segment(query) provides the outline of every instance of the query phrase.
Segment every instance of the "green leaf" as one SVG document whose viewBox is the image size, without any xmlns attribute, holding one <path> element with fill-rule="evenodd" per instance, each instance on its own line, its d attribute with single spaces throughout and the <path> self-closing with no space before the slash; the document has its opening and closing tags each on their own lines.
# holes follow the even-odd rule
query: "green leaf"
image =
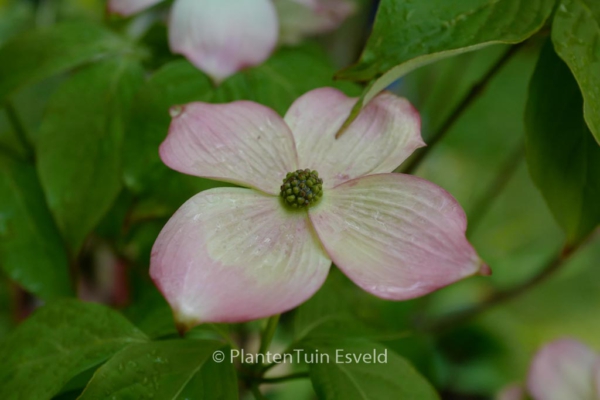
<svg viewBox="0 0 600 400">
<path fill-rule="evenodd" d="M 28 291 L 45 300 L 73 295 L 69 274 L 69 264 L 66 251 L 58 230 L 44 201 L 44 196 L 33 166 L 0 154 L 0 264 L 6 273 Z"/>
<path fill-rule="evenodd" d="M 368 332 L 366 328 L 354 314 L 357 290 L 353 283 L 348 281 L 338 270 L 332 270 L 325 283 L 314 296 L 297 308 L 294 315 L 294 337 L 297 343 L 316 338 L 362 336 L 366 336 Z"/>
<path fill-rule="evenodd" d="M 146 341 L 147 337 L 117 312 L 101 305 L 73 300 L 59 300 L 36 311 L 32 316 L 16 329 L 0 348 L 0 356 L 3 361 L 0 367 L 0 398 L 7 400 L 15 399 L 46 400 L 57 394 L 68 381 L 82 372 L 102 362 L 115 353 L 132 344 Z"/>
<path fill-rule="evenodd" d="M 163 336 L 174 335 L 178 335 L 174 320 L 172 311 L 165 299 L 155 286 L 149 279 L 143 280 L 132 275 L 134 284 L 131 288 L 131 295 L 130 304 L 123 311 L 124 315 L 130 319 L 134 324 L 148 336 L 153 339 Z M 158 230 L 149 228 L 148 223 L 144 224 L 140 224 L 139 232 L 151 236 L 148 245 L 144 246 L 145 250 L 145 254 L 150 255 L 152 245 L 164 223 L 162 220 L 159 225 Z M 148 265 L 149 260 L 136 258 L 141 265 Z M 145 267 L 143 272 L 147 277 L 147 267 Z"/>
<path fill-rule="evenodd" d="M 50 100 L 41 128 L 36 147 L 38 172 L 51 210 L 71 250 L 76 253 L 87 234 L 94 228 L 109 209 L 121 189 L 121 146 L 125 121 L 135 92 L 143 80 L 143 71 L 137 62 L 123 58 L 107 60 L 93 65 L 79 72 L 61 86 Z"/>
<path fill-rule="evenodd" d="M 552 39 L 556 52 L 568 65 L 575 77 L 583 94 L 584 102 L 584 112 L 585 118 L 598 143 L 600 143 L 600 16 L 600 3 L 596 0 L 562 0 L 555 15 L 552 28 Z"/>
<path fill-rule="evenodd" d="M 337 338 L 359 338 L 372 340 L 395 346 L 404 346 L 412 335 L 412 313 L 417 301 L 407 302 L 391 302 L 380 299 L 364 291 L 348 278 L 337 268 L 332 268 L 323 286 L 307 301 L 294 310 L 293 318 L 294 338 L 291 348 L 303 348 L 306 342 L 317 340 L 333 340 Z"/>
<path fill-rule="evenodd" d="M 228 347 L 217 341 L 193 340 L 180 340 L 182 339 L 142 344 L 130 346 L 117 354 L 97 371 L 80 397 L 81 400 L 92 400 L 107 398 L 118 400 L 123 399 L 141 399 L 148 398 L 163 399 L 226 400 L 238 398 L 237 376 L 232 363 L 227 359 L 221 363 L 216 363 L 212 358 L 214 351 L 222 351 L 225 355 L 229 354 Z"/>
<path fill-rule="evenodd" d="M 186 61 L 176 61 L 168 64 L 160 70 L 145 84 L 136 97 L 131 123 L 128 129 L 125 144 L 125 181 L 128 187 L 137 192 L 152 191 L 152 197 L 177 194 L 176 198 L 167 201 L 177 207 L 193 194 L 217 185 L 213 182 L 183 175 L 170 170 L 163 164 L 158 155 L 158 147 L 165 138 L 170 124 L 169 108 L 174 105 L 198 101 L 218 103 L 239 100 L 252 100 L 271 107 L 283 115 L 296 98 L 308 91 L 323 86 L 336 86 L 350 94 L 358 94 L 357 86 L 346 83 L 336 84 L 332 79 L 334 70 L 323 53 L 309 46 L 290 49 L 285 48 L 280 50 L 265 63 L 260 66 L 243 71 L 227 80 L 217 88 L 213 87 L 209 78 Z M 173 210 L 165 212 L 168 216 Z"/>
<path fill-rule="evenodd" d="M 158 187 L 160 192 L 174 193 L 163 185 L 176 180 L 171 188 L 182 187 L 189 186 L 189 180 L 196 180 L 170 170 L 161 161 L 158 154 L 158 147 L 166 136 L 170 122 L 169 109 L 173 105 L 208 99 L 212 96 L 212 84 L 207 76 L 186 61 L 176 61 L 168 64 L 152 76 L 139 91 L 135 98 L 132 109 L 132 114 L 125 138 L 124 145 L 124 166 L 125 182 L 127 186 L 137 193 Z M 188 198 L 175 199 L 183 201 Z"/>
<path fill-rule="evenodd" d="M 367 81 L 374 80 L 364 92 L 358 107 L 367 104 L 376 94 L 407 73 L 422 66 L 447 57 L 479 49 L 489 45 L 501 43 L 518 43 L 528 38 L 540 29 L 552 11 L 555 0 L 468 0 L 458 1 L 436 0 L 411 1 L 406 0 L 383 0 L 380 5 L 372 33 L 358 63 L 337 73 L 337 78 L 358 81 Z"/>
<path fill-rule="evenodd" d="M 358 95 L 360 91 L 358 86 L 345 82 L 337 82 L 333 80 L 334 70 L 325 53 L 318 48 L 308 45 L 300 48 L 284 48 L 280 50 L 266 62 L 258 67 L 246 70 L 232 77 L 223 83 L 215 92 L 211 102 L 227 102 L 237 100 L 250 100 L 260 103 L 277 111 L 280 115 L 284 115 L 287 110 L 296 99 L 308 91 L 325 86 L 334 86 L 349 95 Z"/>
<path fill-rule="evenodd" d="M 311 350 L 315 357 L 319 356 L 319 360 L 309 364 L 311 381 L 319 399 L 326 400 L 395 400 L 399 399 L 434 400 L 439 398 L 432 386 L 402 357 L 383 346 L 372 342 L 361 340 L 338 340 L 329 342 L 325 341 L 312 343 Z"/>
<path fill-rule="evenodd" d="M 0 274 L 0 304 L 4 304 L 0 311 L 0 341 L 4 340 L 6 336 L 10 333 L 16 324 L 14 316 L 14 312 L 17 300 L 14 295 L 14 290 L 10 282 L 4 274 Z"/>
<path fill-rule="evenodd" d="M 566 64 L 557 56 L 548 42 L 542 51 L 530 85 L 529 98 L 526 111 L 526 141 L 527 159 L 531 176 L 543 195 L 551 211 L 566 234 L 568 243 L 575 244 L 585 238 L 600 222 L 600 208 L 597 203 L 600 196 L 600 150 L 584 120 L 582 111 L 583 100 L 576 82 Z"/>
<path fill-rule="evenodd" d="M 5 44 L 0 50 L 0 78 L 0 104 L 4 102 L 6 98 L 25 85 L 31 84 L 101 57 L 106 57 L 126 50 L 130 45 L 113 33 L 99 26 L 93 24 L 80 22 L 69 22 L 26 32 Z"/>
<path fill-rule="evenodd" d="M 33 4 L 17 0 L 4 0 L 0 2 L 0 46 L 3 44 L 14 35 L 19 33 L 24 30 L 30 28 L 34 21 L 35 8 Z"/>
</svg>

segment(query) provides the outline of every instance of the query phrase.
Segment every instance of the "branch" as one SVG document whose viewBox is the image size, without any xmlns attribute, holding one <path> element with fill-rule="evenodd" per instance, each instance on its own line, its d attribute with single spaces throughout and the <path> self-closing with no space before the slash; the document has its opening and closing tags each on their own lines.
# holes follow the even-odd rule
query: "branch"
<svg viewBox="0 0 600 400">
<path fill-rule="evenodd" d="M 520 143 L 517 148 L 513 152 L 506 160 L 490 185 L 486 189 L 484 194 L 483 194 L 469 213 L 468 226 L 469 233 L 473 233 L 477 228 L 485 215 L 493 203 L 509 182 L 519 167 L 523 154 L 523 149 Z"/>
<path fill-rule="evenodd" d="M 401 172 L 408 174 L 412 174 L 436 145 L 448 132 L 464 113 L 475 101 L 486 88 L 495 76 L 519 50 L 525 42 L 520 43 L 510 47 L 506 52 L 490 69 L 479 82 L 473 85 L 470 90 L 453 111 L 443 124 L 439 131 L 430 138 L 428 146 L 418 150 L 415 156 L 407 161 L 404 165 L 399 168 Z"/>
<path fill-rule="evenodd" d="M 551 258 L 543 269 L 535 275 L 514 287 L 507 289 L 497 291 L 481 303 L 457 312 L 451 313 L 436 320 L 424 323 L 418 328 L 423 332 L 439 332 L 453 327 L 471 319 L 500 304 L 513 299 L 528 291 L 532 288 L 542 283 L 557 272 L 580 246 L 576 245 L 572 247 L 564 246 L 562 252 Z"/>
</svg>

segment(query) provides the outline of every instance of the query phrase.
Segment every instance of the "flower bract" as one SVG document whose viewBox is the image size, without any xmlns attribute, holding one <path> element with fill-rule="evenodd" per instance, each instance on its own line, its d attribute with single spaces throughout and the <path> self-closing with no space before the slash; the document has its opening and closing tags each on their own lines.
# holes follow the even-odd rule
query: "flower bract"
<svg viewBox="0 0 600 400">
<path fill-rule="evenodd" d="M 390 172 L 422 145 L 419 115 L 408 101 L 386 92 L 376 96 L 337 140 L 335 136 L 357 101 L 332 88 L 321 88 L 307 93 L 295 101 L 282 119 L 275 111 L 254 102 L 240 101 L 224 104 L 191 103 L 177 108 L 167 137 L 160 147 L 160 155 L 166 166 L 183 173 L 233 183 L 244 187 L 208 189 L 189 199 L 170 219 L 155 242 L 151 259 L 151 276 L 170 304 L 180 325 L 189 326 L 204 322 L 239 322 L 265 317 L 291 309 L 308 299 L 325 281 L 332 261 L 361 288 L 384 299 L 405 300 L 424 295 L 468 276 L 489 271 L 465 237 L 466 219 L 464 211 L 449 193 L 435 184 L 414 176 Z M 320 199 L 309 207 L 289 208 L 281 199 L 282 182 L 295 172 L 321 192 Z"/>
</svg>

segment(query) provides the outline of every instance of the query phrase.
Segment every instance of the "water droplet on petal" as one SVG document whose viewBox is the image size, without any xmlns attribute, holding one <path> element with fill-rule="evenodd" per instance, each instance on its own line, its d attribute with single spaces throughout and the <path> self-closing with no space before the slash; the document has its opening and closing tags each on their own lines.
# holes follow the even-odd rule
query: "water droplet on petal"
<svg viewBox="0 0 600 400">
<path fill-rule="evenodd" d="M 177 106 L 173 106 L 169 109 L 169 113 L 172 118 L 175 118 L 182 114 L 184 107 L 179 105 L 175 105 Z"/>
</svg>

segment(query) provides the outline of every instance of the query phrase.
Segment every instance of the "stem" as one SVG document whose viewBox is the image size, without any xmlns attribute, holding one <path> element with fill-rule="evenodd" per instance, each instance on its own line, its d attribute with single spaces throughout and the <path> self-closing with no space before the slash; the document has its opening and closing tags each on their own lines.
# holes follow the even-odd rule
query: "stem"
<svg viewBox="0 0 600 400">
<path fill-rule="evenodd" d="M 349 126 L 351 125 L 358 116 L 365 105 L 364 102 L 364 97 L 361 97 L 353 107 L 349 115 L 335 135 L 336 140 L 340 138 L 342 134 L 344 134 Z M 372 86 L 376 83 L 376 79 L 374 79 L 366 85 L 363 90 L 363 94 L 370 90 Z"/>
<path fill-rule="evenodd" d="M 256 400 L 267 400 L 267 398 L 261 393 L 257 383 L 253 383 L 252 385 L 251 383 L 250 389 Z"/>
<path fill-rule="evenodd" d="M 448 132 L 464 113 L 475 101 L 486 88 L 490 82 L 494 77 L 510 59 L 514 56 L 524 43 L 522 42 L 509 48 L 506 52 L 490 69 L 483 77 L 480 81 L 473 85 L 470 90 L 454 109 L 450 116 L 446 119 L 437 133 L 432 136 L 429 140 L 428 146 L 418 151 L 414 157 L 406 162 L 400 170 L 402 173 L 412 174 L 436 145 Z"/>
<path fill-rule="evenodd" d="M 274 335 L 279 321 L 280 315 L 278 314 L 269 318 L 266 326 L 261 336 L 261 342 L 259 352 L 259 354 L 264 354 L 267 352 Z"/>
<path fill-rule="evenodd" d="M 218 324 L 210 324 L 210 325 L 214 331 L 218 333 L 227 343 L 232 348 L 238 350 L 240 350 L 238 346 L 233 340 L 227 331 L 224 330 L 219 327 Z"/>
<path fill-rule="evenodd" d="M 550 259 L 542 270 L 535 275 L 514 287 L 504 290 L 498 290 L 483 302 L 466 309 L 450 314 L 428 323 L 423 324 L 421 330 L 427 332 L 437 332 L 451 328 L 477 316 L 492 308 L 497 305 L 513 299 L 528 291 L 546 280 L 557 272 L 580 246 L 576 245 L 572 247 L 565 246 L 561 252 Z"/>
<path fill-rule="evenodd" d="M 269 370 L 278 365 L 280 364 L 276 362 L 271 362 L 273 363 L 264 366 L 260 371 L 261 375 L 263 375 Z M 282 356 L 284 356 L 288 354 L 292 354 L 291 352 L 293 348 L 293 347 L 290 346 L 290 347 L 282 352 Z"/>
<path fill-rule="evenodd" d="M 520 144 L 507 159 L 502 166 L 492 182 L 487 188 L 485 192 L 472 209 L 472 210 L 469 214 L 469 233 L 472 234 L 477 228 L 490 207 L 509 182 L 519 167 L 523 154 L 523 150 Z"/>
<path fill-rule="evenodd" d="M 17 111 L 11 101 L 7 101 L 5 104 L 5 108 L 8 119 L 11 124 L 12 125 L 17 138 L 22 147 L 25 151 L 27 160 L 32 162 L 34 159 L 34 152 L 32 147 L 30 143 L 25 129 L 18 115 Z"/>
<path fill-rule="evenodd" d="M 305 371 L 303 372 L 298 372 L 283 376 L 268 378 L 263 378 L 259 381 L 262 383 L 279 383 L 291 380 L 298 379 L 308 378 L 309 376 L 309 372 Z"/>
</svg>

